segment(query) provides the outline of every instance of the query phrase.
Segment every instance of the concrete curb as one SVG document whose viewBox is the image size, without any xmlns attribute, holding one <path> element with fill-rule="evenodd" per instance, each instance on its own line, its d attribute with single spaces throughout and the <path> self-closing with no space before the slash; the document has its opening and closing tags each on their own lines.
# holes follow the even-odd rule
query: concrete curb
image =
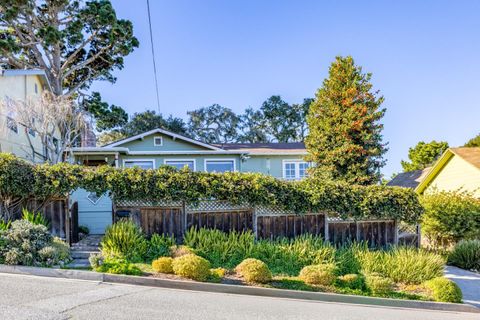
<svg viewBox="0 0 480 320">
<path fill-rule="evenodd" d="M 341 303 L 403 308 L 435 310 L 443 311 L 458 312 L 480 313 L 480 309 L 467 304 L 462 304 L 431 302 L 369 297 L 328 293 L 287 290 L 245 286 L 207 283 L 189 281 L 162 279 L 147 277 L 107 274 L 78 270 L 56 269 L 32 267 L 0 265 L 0 273 L 5 273 L 27 275 L 73 279 L 95 281 L 107 283 L 112 283 L 158 287 L 172 289 L 189 290 L 219 293 L 260 296 L 264 297 L 283 298 L 325 302 Z"/>
</svg>

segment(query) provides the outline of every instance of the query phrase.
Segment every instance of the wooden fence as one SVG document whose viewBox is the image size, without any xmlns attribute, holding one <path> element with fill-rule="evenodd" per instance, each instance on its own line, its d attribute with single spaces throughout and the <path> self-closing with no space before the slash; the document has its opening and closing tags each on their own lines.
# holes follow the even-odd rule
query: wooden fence
<svg viewBox="0 0 480 320">
<path fill-rule="evenodd" d="M 395 220 L 344 221 L 337 218 L 329 218 L 323 213 L 312 213 L 299 215 L 268 207 L 256 208 L 245 206 L 234 206 L 225 202 L 209 201 L 203 201 L 197 206 L 188 206 L 181 202 L 161 203 L 145 203 L 129 201 L 115 203 L 114 208 L 116 212 L 128 213 L 131 218 L 139 224 L 148 236 L 154 233 L 172 235 L 181 240 L 185 232 L 192 227 L 212 229 L 216 229 L 226 232 L 251 230 L 257 239 L 274 239 L 280 237 L 293 238 L 305 234 L 320 236 L 334 244 L 339 245 L 354 241 L 366 241 L 371 247 L 379 247 L 398 243 L 397 226 Z"/>
<path fill-rule="evenodd" d="M 66 223 L 68 207 L 67 206 L 67 199 L 54 199 L 49 201 L 45 203 L 42 201 L 34 199 L 29 199 L 17 205 L 13 213 L 13 220 L 17 219 L 21 219 L 22 215 L 22 209 L 25 208 L 30 211 L 42 213 L 48 221 L 50 226 L 50 232 L 54 235 L 62 238 L 66 238 Z"/>
</svg>

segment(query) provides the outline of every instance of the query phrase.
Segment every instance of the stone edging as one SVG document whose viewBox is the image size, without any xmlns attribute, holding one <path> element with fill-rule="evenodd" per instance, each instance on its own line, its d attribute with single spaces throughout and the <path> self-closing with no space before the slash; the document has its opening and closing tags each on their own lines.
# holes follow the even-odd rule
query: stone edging
<svg viewBox="0 0 480 320">
<path fill-rule="evenodd" d="M 279 298 L 284 298 L 336 303 L 359 304 L 388 307 L 422 309 L 456 312 L 461 312 L 480 313 L 480 309 L 467 304 L 444 303 L 423 301 L 392 299 L 338 294 L 276 289 L 257 287 L 208 283 L 134 276 L 106 274 L 80 270 L 58 269 L 18 266 L 0 265 L 0 273 L 5 273 L 27 275 L 84 280 L 112 283 L 136 285 L 158 287 L 172 289 L 203 291 L 217 293 L 237 294 Z"/>
</svg>

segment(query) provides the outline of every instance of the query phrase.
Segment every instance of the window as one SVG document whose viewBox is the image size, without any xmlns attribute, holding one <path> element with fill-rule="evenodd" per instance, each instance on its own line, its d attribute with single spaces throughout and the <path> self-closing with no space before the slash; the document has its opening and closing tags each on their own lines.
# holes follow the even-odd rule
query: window
<svg viewBox="0 0 480 320">
<path fill-rule="evenodd" d="M 172 159 L 170 160 L 165 160 L 165 164 L 171 166 L 178 168 L 176 169 L 181 169 L 185 167 L 186 165 L 191 171 L 195 171 L 195 160 L 177 160 Z"/>
<path fill-rule="evenodd" d="M 224 160 L 205 160 L 205 171 L 210 172 L 222 172 L 235 171 L 235 161 L 232 159 L 228 159 Z"/>
<path fill-rule="evenodd" d="M 13 131 L 13 132 L 18 133 L 18 127 L 17 123 L 13 118 L 9 117 L 7 117 L 7 119 L 6 123 L 8 128 Z"/>
<path fill-rule="evenodd" d="M 37 136 L 36 135 L 36 133 L 34 129 L 30 128 L 28 128 L 28 133 L 33 137 Z M 36 123 L 35 122 L 35 120 L 33 117 L 32 119 L 32 124 Z"/>
<path fill-rule="evenodd" d="M 142 169 L 153 169 L 155 161 L 153 160 L 142 160 L 144 159 L 135 160 L 131 159 L 133 160 L 124 160 L 124 166 L 125 168 L 138 167 Z"/>
<path fill-rule="evenodd" d="M 284 161 L 283 164 L 283 177 L 288 180 L 298 180 L 303 178 L 307 176 L 307 170 L 310 166 L 310 163 L 302 161 L 296 160 L 292 161 Z"/>
<path fill-rule="evenodd" d="M 34 90 L 37 95 L 38 93 L 38 86 L 35 82 L 34 86 Z"/>
<path fill-rule="evenodd" d="M 158 137 L 154 137 L 154 146 L 162 146 L 163 144 L 163 140 L 161 136 L 156 136 Z"/>
</svg>

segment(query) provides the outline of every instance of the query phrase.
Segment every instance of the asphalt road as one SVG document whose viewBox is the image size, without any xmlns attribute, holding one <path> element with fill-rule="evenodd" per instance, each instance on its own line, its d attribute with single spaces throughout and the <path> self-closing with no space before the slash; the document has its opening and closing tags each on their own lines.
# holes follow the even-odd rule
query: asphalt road
<svg viewBox="0 0 480 320">
<path fill-rule="evenodd" d="M 385 319 L 434 320 L 479 319 L 479 314 L 460 313 L 391 308 L 329 303 L 213 293 L 175 290 L 157 288 L 100 283 L 88 281 L 70 280 L 29 276 L 0 274 L 0 319 L 116 319 L 276 319 L 345 319 L 354 320 L 359 319 L 378 320 Z"/>
</svg>

